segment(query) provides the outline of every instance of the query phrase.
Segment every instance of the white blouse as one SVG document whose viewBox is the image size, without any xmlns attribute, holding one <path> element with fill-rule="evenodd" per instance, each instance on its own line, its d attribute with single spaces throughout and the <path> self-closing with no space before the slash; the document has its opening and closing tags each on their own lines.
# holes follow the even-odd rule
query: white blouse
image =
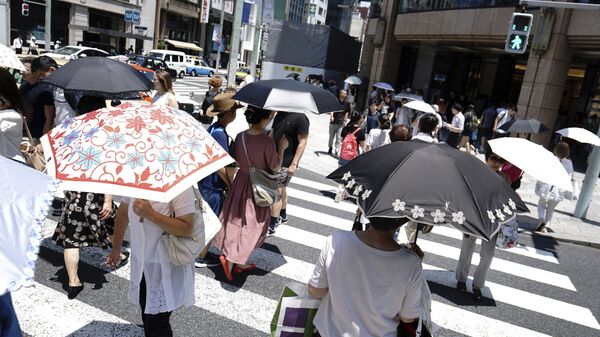
<svg viewBox="0 0 600 337">
<path fill-rule="evenodd" d="M 178 266 L 171 263 L 162 239 L 163 229 L 146 219 L 141 223 L 138 216 L 133 211 L 131 198 L 123 198 L 122 202 L 129 204 L 128 213 L 130 225 L 131 249 L 131 268 L 129 298 L 132 303 L 139 304 L 140 283 L 143 274 L 147 285 L 145 314 L 155 314 L 173 311 L 181 307 L 194 305 L 195 301 L 194 288 L 194 278 L 195 272 L 193 263 L 189 265 Z M 172 200 L 170 204 L 150 201 L 152 208 L 161 214 L 170 216 L 174 212 L 176 217 L 193 213 L 195 209 L 195 195 L 192 190 L 188 189 Z"/>
<path fill-rule="evenodd" d="M 25 162 L 20 150 L 20 146 L 23 135 L 23 118 L 21 114 L 12 109 L 6 109 L 4 110 L 0 110 L 0 155 L 23 162 Z"/>
</svg>

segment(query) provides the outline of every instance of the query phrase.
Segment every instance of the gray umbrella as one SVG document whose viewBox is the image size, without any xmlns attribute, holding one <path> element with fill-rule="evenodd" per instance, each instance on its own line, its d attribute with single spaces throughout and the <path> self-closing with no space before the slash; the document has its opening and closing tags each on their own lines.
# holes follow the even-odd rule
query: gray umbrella
<svg viewBox="0 0 600 337">
<path fill-rule="evenodd" d="M 419 96 L 415 94 L 407 93 L 401 93 L 394 96 L 393 95 L 393 100 L 400 101 L 403 99 L 405 99 L 409 101 L 423 101 L 422 97 Z"/>
</svg>

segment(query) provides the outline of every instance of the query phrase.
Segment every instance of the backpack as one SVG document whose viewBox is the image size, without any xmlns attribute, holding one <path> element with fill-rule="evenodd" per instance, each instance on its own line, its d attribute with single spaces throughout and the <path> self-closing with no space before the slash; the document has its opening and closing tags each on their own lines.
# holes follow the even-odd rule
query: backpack
<svg viewBox="0 0 600 337">
<path fill-rule="evenodd" d="M 479 121 L 475 115 L 471 112 L 472 113 L 467 113 L 465 116 L 465 124 L 464 126 L 467 131 L 473 131 L 477 129 L 479 125 Z"/>
<path fill-rule="evenodd" d="M 213 120 L 213 117 L 207 116 L 206 113 L 207 109 L 213 104 L 213 100 L 216 95 L 220 93 L 220 90 L 219 92 L 215 92 L 207 91 L 204 99 L 201 106 L 202 112 L 200 116 L 198 116 L 199 123 L 200 122 L 204 124 L 212 124 Z"/>
<path fill-rule="evenodd" d="M 358 145 L 356 137 L 356 133 L 361 129 L 357 128 L 353 133 L 349 133 L 345 136 L 341 145 L 340 154 L 340 158 L 343 160 L 352 160 L 358 156 Z"/>
</svg>

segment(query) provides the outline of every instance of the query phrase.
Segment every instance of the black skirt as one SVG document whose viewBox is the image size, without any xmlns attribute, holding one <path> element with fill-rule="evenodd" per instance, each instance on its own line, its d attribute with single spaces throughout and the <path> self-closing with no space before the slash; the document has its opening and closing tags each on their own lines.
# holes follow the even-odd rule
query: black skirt
<svg viewBox="0 0 600 337">
<path fill-rule="evenodd" d="M 58 222 L 53 238 L 56 243 L 67 248 L 78 248 L 92 246 L 100 247 L 105 249 L 110 246 L 109 236 L 113 234 L 114 224 L 114 219 L 116 215 L 116 208 L 113 202 L 111 216 L 105 220 L 99 220 L 99 214 L 102 209 L 104 202 L 104 195 L 84 192 L 65 191 L 65 202 L 62 213 Z"/>
<path fill-rule="evenodd" d="M 461 133 L 450 132 L 446 140 L 446 143 L 451 146 L 455 148 L 458 147 L 459 144 L 462 138 Z"/>
</svg>

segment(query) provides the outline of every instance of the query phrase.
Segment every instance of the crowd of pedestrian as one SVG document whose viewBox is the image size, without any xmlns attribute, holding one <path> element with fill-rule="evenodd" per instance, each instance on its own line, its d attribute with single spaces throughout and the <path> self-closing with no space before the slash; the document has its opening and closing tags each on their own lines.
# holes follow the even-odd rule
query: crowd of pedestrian
<svg viewBox="0 0 600 337">
<path fill-rule="evenodd" d="M 236 88 L 222 89 L 222 78 L 216 76 L 207 81 L 210 87 L 202 104 L 207 130 L 217 143 L 235 159 L 234 164 L 221 168 L 198 182 L 199 193 L 222 223 L 222 227 L 210 244 L 199 254 L 194 263 L 177 265 L 169 260 L 160 240 L 164 234 L 190 236 L 196 209 L 194 187 L 188 188 L 168 203 L 85 192 L 65 191 L 54 206 L 59 216 L 53 240 L 64 249 L 64 261 L 67 277 L 65 288 L 69 299 L 75 299 L 84 288 L 78 269 L 80 249 L 93 246 L 111 250 L 106 259 L 106 266 L 117 268 L 129 261 L 131 267 L 129 300 L 140 306 L 145 336 L 173 336 L 170 318 L 175 309 L 195 304 L 194 267 L 220 266 L 227 281 L 232 282 L 237 274 L 248 273 L 257 268 L 250 258 L 253 251 L 262 246 L 267 236 L 275 234 L 278 226 L 287 223 L 288 185 L 298 171 L 308 141 L 310 124 L 305 114 L 282 111 L 276 112 L 253 106 L 244 107 L 234 99 Z M 422 316 L 422 301 L 426 292 L 421 263 L 423 254 L 416 243 L 417 232 L 428 233 L 432 226 L 401 218 L 366 218 L 359 213 L 357 217 L 362 225 L 354 231 L 337 232 L 328 238 L 308 283 L 308 294 L 323 301 L 313 322 L 321 336 L 414 336 L 418 319 Z M 342 166 L 367 151 L 377 151 L 393 142 L 445 143 L 454 148 L 464 147 L 468 153 L 484 151 L 487 166 L 517 190 L 523 172 L 492 152 L 486 142 L 496 136 L 499 126 L 514 118 L 517 111 L 513 105 L 493 104 L 479 114 L 463 95 L 452 95 L 446 99 L 438 99 L 429 113 L 409 107 L 409 100 L 427 100 L 421 89 L 412 94 L 408 85 L 398 93 L 415 95 L 395 100 L 395 92 L 374 87 L 365 111 L 355 111 L 353 88 L 341 88 L 330 78 L 325 84 L 321 76 L 308 76 L 306 82 L 327 90 L 337 99 L 343 109 L 329 114 L 328 152 Z M 19 145 L 26 128 L 36 142 L 54 127 L 76 116 L 88 113 L 106 105 L 103 98 L 67 93 L 43 82 L 58 66 L 50 57 L 24 58 L 25 71 L 19 88 L 8 71 L 0 68 L 0 155 L 24 162 Z M 564 191 L 539 182 L 536 191 L 539 197 L 539 231 L 546 231 L 550 226 L 553 210 L 564 197 Z M 277 176 L 278 198 L 267 207 L 256 202 L 250 173 L 260 169 Z M 483 241 L 472 290 L 479 302 L 496 246 L 496 234 L 488 241 Z M 154 76 L 155 93 L 150 104 L 164 108 L 178 106 L 169 72 L 158 70 Z M 457 290 L 465 291 L 476 238 L 465 234 L 456 271 Z M 227 132 L 227 126 L 234 121 L 241 108 L 249 127 L 232 139 Z M 558 143 L 554 152 L 569 173 L 573 172 L 567 143 Z M 399 226 L 404 226 L 409 245 L 400 245 L 397 239 Z M 130 235 L 131 255 L 124 251 L 123 242 L 128 228 Z M 219 261 L 212 261 L 208 251 L 212 245 L 219 251 Z M 335 196 L 336 203 L 348 197 L 342 185 Z"/>
</svg>

